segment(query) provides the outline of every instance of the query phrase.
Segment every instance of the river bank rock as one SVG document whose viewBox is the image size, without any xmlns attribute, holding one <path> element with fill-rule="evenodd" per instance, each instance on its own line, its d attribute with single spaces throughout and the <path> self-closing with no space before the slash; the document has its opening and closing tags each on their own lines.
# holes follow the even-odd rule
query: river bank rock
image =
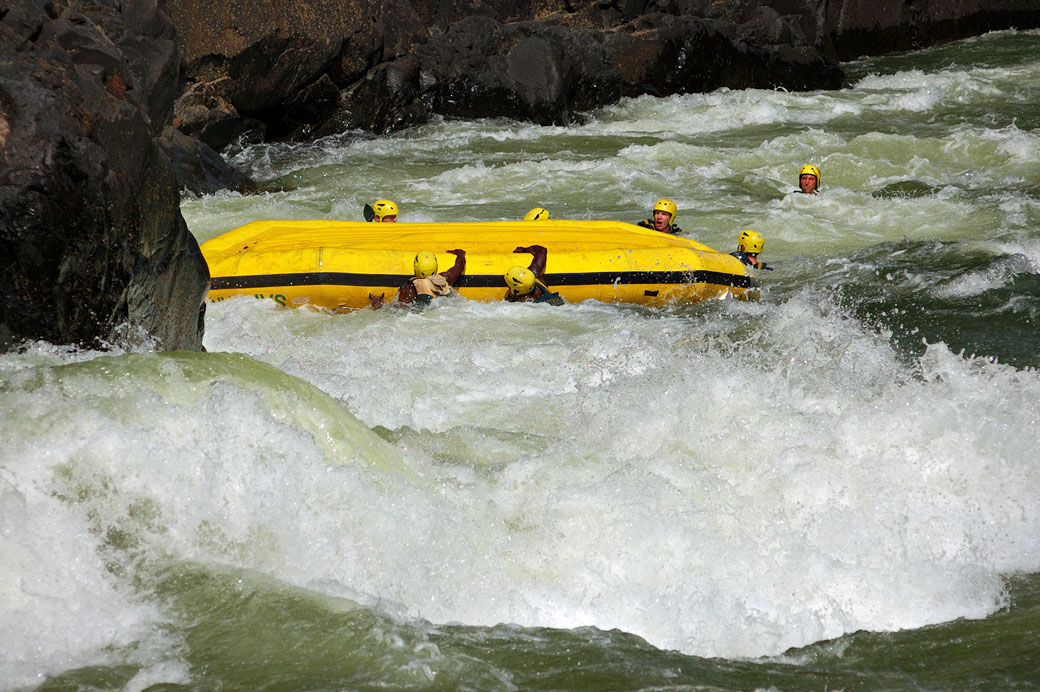
<svg viewBox="0 0 1040 692">
<path fill-rule="evenodd" d="M 147 344 L 160 349 L 201 349 L 208 270 L 194 237 L 189 233 L 179 209 L 179 193 L 169 157 L 158 139 L 171 117 L 174 100 L 181 90 L 181 57 L 174 38 L 174 27 L 154 0 L 95 0 L 89 4 L 63 0 L 21 0 L 13 4 L 0 3 L 0 242 L 0 268 L 8 284 L 0 305 L 0 349 L 6 350 L 27 339 L 95 347 Z"/>
<path fill-rule="evenodd" d="M 503 116 L 545 124 L 573 122 L 580 112 L 638 94 L 664 95 L 729 88 L 834 89 L 844 84 L 838 60 L 923 46 L 999 28 L 1040 26 L 1040 6 L 1033 0 L 718 0 L 475 0 L 466 3 L 445 0 L 262 0 L 246 4 L 188 0 L 169 0 L 170 11 L 177 25 L 191 87 L 177 103 L 175 125 L 218 150 L 236 138 L 305 140 L 357 127 L 382 134 L 425 121 L 435 115 L 464 118 Z"/>
<path fill-rule="evenodd" d="M 638 17 L 606 32 L 596 28 L 586 18 L 563 21 L 533 21 L 502 23 L 486 17 L 471 17 L 430 32 L 430 39 L 405 57 L 375 66 L 358 84 L 344 91 L 344 110 L 353 126 L 382 133 L 429 119 L 434 114 L 468 118 L 503 116 L 547 125 L 575 121 L 578 113 L 629 96 L 705 92 L 721 87 L 807 89 L 840 87 L 844 75 L 835 65 L 826 63 L 812 48 L 744 44 L 725 32 L 733 28 L 715 21 L 686 16 L 656 15 Z"/>
<path fill-rule="evenodd" d="M 198 139 L 185 134 L 173 126 L 167 126 L 163 132 L 160 141 L 170 156 L 175 178 L 180 190 L 196 194 L 206 194 L 228 189 L 243 194 L 250 194 L 258 191 L 258 187 L 252 179 L 231 166 L 213 149 Z"/>
<path fill-rule="evenodd" d="M 843 73 L 806 41 L 800 17 L 775 14 L 766 32 L 750 21 L 747 32 L 726 16 L 706 17 L 703 8 L 687 8 L 680 2 L 598 2 L 482 0 L 474 3 L 436 2 L 425 0 L 312 0 L 308 3 L 268 0 L 244 6 L 193 0 L 170 0 L 170 11 L 178 26 L 192 89 L 177 103 L 175 124 L 217 149 L 247 132 L 255 139 L 307 139 L 355 127 L 382 133 L 423 122 L 433 116 L 468 117 L 504 116 L 541 123 L 567 123 L 583 110 L 618 101 L 622 96 L 706 91 L 725 86 L 798 89 L 836 88 L 842 85 Z"/>
<path fill-rule="evenodd" d="M 1014 28 L 1024 30 L 1040 27 L 1040 4 L 1034 0 L 843 0 L 839 2 L 812 0 L 808 7 L 817 19 L 817 43 L 824 54 L 835 60 L 850 60 L 865 56 L 917 49 L 999 30 Z"/>
</svg>

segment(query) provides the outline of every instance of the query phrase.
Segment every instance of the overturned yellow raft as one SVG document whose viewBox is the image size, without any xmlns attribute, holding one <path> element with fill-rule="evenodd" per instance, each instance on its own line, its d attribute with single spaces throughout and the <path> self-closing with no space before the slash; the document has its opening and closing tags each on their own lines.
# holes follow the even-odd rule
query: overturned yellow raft
<svg viewBox="0 0 1040 692">
<path fill-rule="evenodd" d="M 388 302 L 412 275 L 415 252 L 429 249 L 437 254 L 441 272 L 450 268 L 456 259 L 446 251 L 458 248 L 466 251 L 466 269 L 456 288 L 465 298 L 483 301 L 502 300 L 506 294 L 503 274 L 513 265 L 527 266 L 533 257 L 512 251 L 517 247 L 538 244 L 548 249 L 545 283 L 572 303 L 590 299 L 658 306 L 730 296 L 740 299 L 759 299 L 758 285 L 748 268 L 737 259 L 695 241 L 620 222 L 571 220 L 385 224 L 322 220 L 264 220 L 247 224 L 201 244 L 211 275 L 210 301 L 243 295 L 272 300 L 287 306 L 309 305 L 335 309 L 363 308 L 370 304 L 370 296 L 383 295 Z"/>
</svg>

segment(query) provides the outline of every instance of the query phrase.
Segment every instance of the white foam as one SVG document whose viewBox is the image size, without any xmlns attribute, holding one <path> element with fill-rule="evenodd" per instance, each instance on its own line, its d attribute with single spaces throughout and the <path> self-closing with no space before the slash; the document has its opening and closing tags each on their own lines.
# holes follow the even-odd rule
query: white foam
<svg viewBox="0 0 1040 692">
<path fill-rule="evenodd" d="M 711 321 L 587 304 L 550 312 L 537 306 L 451 302 L 421 314 L 383 310 L 339 316 L 241 301 L 213 305 L 207 347 L 244 350 L 318 385 L 367 423 L 403 431 L 393 448 L 336 419 L 332 409 L 260 366 L 201 381 L 183 360 L 129 362 L 135 377 L 127 380 L 120 360 L 67 373 L 54 385 L 4 396 L 24 421 L 5 444 L 6 495 L 9 554 L 55 551 L 41 569 L 16 558 L 20 587 L 2 593 L 14 634 L 51 654 L 7 653 L 6 665 L 43 670 L 143 635 L 157 615 L 99 564 L 107 526 L 131 533 L 149 560 L 224 562 L 292 583 L 350 589 L 363 602 L 389 602 L 435 622 L 621 628 L 662 646 L 700 655 L 756 656 L 861 629 L 896 629 L 989 613 L 1002 604 L 1001 572 L 1040 569 L 1040 521 L 1035 504 L 1038 374 L 956 357 L 940 345 L 930 346 L 919 377 L 899 362 L 884 336 L 865 331 L 818 295 L 808 293 L 773 308 L 722 303 Z M 82 645 L 66 655 L 59 629 L 83 634 Z M 719 331 L 718 323 L 750 320 L 753 330 Z M 88 495 L 68 504 L 55 496 L 79 488 Z M 60 419 L 47 419 L 60 397 Z M 88 627 L 108 617 L 111 628 Z"/>
<path fill-rule="evenodd" d="M 0 640 L 5 642 L 0 664 L 0 677 L 4 689 L 40 683 L 45 674 L 61 671 L 88 657 L 101 661 L 109 659 L 106 649 L 122 647 L 152 637 L 157 610 L 106 570 L 104 557 L 93 538 L 88 507 L 94 505 L 88 498 L 75 507 L 76 487 L 68 487 L 61 475 L 67 469 L 75 479 L 82 448 L 97 444 L 106 435 L 94 433 L 94 440 L 81 440 L 39 430 L 42 444 L 33 441 L 33 436 L 11 430 L 11 421 L 43 414 L 56 404 L 51 394 L 5 397 L 4 414 L 6 432 L 0 461 L 0 553 L 6 577 L 0 584 Z M 84 436 L 91 427 L 92 416 L 89 409 L 77 411 L 77 423 L 64 423 Z M 52 426 L 61 416 L 50 415 Z M 64 501 L 54 495 L 65 494 Z"/>
<path fill-rule="evenodd" d="M 1037 374 L 955 357 L 939 344 L 930 347 L 923 381 L 899 363 L 885 341 L 834 310 L 819 312 L 820 297 L 809 294 L 763 314 L 754 308 L 762 329 L 741 345 L 681 318 L 657 320 L 589 305 L 549 314 L 527 306 L 457 304 L 420 314 L 369 313 L 337 321 L 305 355 L 298 350 L 282 366 L 321 381 L 370 424 L 429 430 L 406 435 L 400 446 L 431 487 L 391 485 L 388 510 L 366 505 L 364 489 L 350 488 L 353 506 L 368 527 L 355 536 L 393 531 L 396 544 L 364 549 L 367 562 L 359 566 L 355 543 L 336 561 L 298 551 L 293 560 L 328 579 L 404 604 L 430 620 L 573 627 L 588 624 L 634 631 L 658 645 L 704 655 L 760 655 L 859 629 L 896 629 L 985 614 L 1002 605 L 1001 572 L 1039 567 L 1038 515 L 1028 489 L 1037 481 L 1029 450 L 1036 441 Z M 385 363 L 383 344 L 390 332 L 409 368 L 398 372 Z M 995 412 L 1023 434 L 1012 440 L 1000 430 L 986 431 Z M 535 435 L 512 453 L 501 434 Z M 274 362 L 299 340 L 289 333 Z M 497 431 L 490 441 L 465 429 Z M 486 468 L 479 460 L 486 453 L 498 461 Z M 349 339 L 349 354 L 331 345 Z"/>
<path fill-rule="evenodd" d="M 0 679 L 19 685 L 86 662 L 119 662 L 119 657 L 165 635 L 154 627 L 165 619 L 146 593 L 135 590 L 135 574 L 146 584 L 149 572 L 169 561 L 204 559 L 262 566 L 277 558 L 266 538 L 266 522 L 290 524 L 302 498 L 292 490 L 288 499 L 281 492 L 298 481 L 297 464 L 317 464 L 317 481 L 331 463 L 359 464 L 368 470 L 395 465 L 394 453 L 331 400 L 256 363 L 249 381 L 249 362 L 226 356 L 167 357 L 132 354 L 117 357 L 77 354 L 70 365 L 11 369 L 0 404 L 5 425 L 0 460 L 0 503 L 3 507 L 0 543 L 9 577 L 0 590 L 0 616 L 5 644 Z"/>
</svg>

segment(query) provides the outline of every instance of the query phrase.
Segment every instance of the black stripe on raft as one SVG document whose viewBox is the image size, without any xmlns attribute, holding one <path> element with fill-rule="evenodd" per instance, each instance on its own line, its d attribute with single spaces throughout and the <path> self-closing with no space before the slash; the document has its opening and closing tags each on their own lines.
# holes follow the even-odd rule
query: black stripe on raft
<svg viewBox="0 0 1040 692">
<path fill-rule="evenodd" d="M 758 281 L 747 276 L 707 271 L 637 271 L 633 272 L 603 272 L 546 274 L 543 281 L 549 286 L 644 284 L 673 285 L 699 283 L 746 288 L 758 287 Z M 335 285 L 373 287 L 400 287 L 411 277 L 393 274 L 371 274 L 324 272 L 254 275 L 231 277 L 211 277 L 211 290 L 252 289 L 278 286 Z M 463 275 L 455 285 L 459 287 L 482 287 L 505 288 L 503 276 L 497 275 Z"/>
</svg>

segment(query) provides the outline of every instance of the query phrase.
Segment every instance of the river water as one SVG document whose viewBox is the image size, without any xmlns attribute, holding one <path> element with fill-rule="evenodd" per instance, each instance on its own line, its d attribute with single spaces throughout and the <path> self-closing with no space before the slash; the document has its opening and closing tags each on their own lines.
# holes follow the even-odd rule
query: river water
<svg viewBox="0 0 1040 692">
<path fill-rule="evenodd" d="M 0 690 L 750 690 L 1040 690 L 1040 47 L 1040 32 L 1001 32 L 941 48 L 845 64 L 852 87 L 838 92 L 731 91 L 623 101 L 566 128 L 505 121 L 439 122 L 380 139 L 351 132 L 315 143 L 240 147 L 227 154 L 270 190 L 254 197 L 220 194 L 184 200 L 184 217 L 200 242 L 257 218 L 360 218 L 363 203 L 389 196 L 409 221 L 510 219 L 543 205 L 557 218 L 641 220 L 661 195 L 675 199 L 687 235 L 729 252 L 742 228 L 756 228 L 766 237 L 761 303 L 722 301 L 663 310 L 591 302 L 560 307 L 444 300 L 422 314 L 390 309 L 336 315 L 247 298 L 209 306 L 204 353 L 86 352 L 40 343 L 0 358 Z M 822 168 L 822 195 L 791 194 L 804 162 Z"/>
</svg>

